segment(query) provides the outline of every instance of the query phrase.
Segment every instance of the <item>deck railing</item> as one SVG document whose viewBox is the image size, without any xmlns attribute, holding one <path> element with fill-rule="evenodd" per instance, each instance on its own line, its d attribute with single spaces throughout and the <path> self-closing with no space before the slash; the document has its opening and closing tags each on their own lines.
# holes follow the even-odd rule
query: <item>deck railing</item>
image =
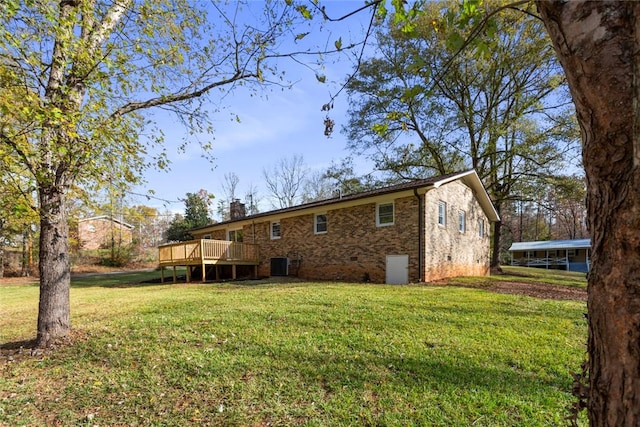
<svg viewBox="0 0 640 427">
<path fill-rule="evenodd" d="M 558 265 L 565 265 L 569 262 L 567 257 L 550 257 L 546 258 L 514 258 L 511 265 L 532 266 Z"/>
<path fill-rule="evenodd" d="M 259 262 L 259 250 L 257 244 L 207 239 L 202 239 L 163 245 L 159 247 L 159 261 L 160 265 L 179 265 L 183 263 L 182 265 L 221 261 L 226 261 L 230 263 L 237 262 Z"/>
</svg>

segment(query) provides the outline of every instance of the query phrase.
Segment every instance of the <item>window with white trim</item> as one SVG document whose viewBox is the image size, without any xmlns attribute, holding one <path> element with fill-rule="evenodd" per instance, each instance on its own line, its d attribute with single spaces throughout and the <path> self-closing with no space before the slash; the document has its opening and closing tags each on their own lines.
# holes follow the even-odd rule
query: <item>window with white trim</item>
<svg viewBox="0 0 640 427">
<path fill-rule="evenodd" d="M 438 204 L 438 224 L 441 226 L 446 226 L 446 202 L 442 201 L 441 200 Z"/>
<path fill-rule="evenodd" d="M 281 235 L 281 226 L 279 221 L 274 221 L 276 222 L 271 222 L 270 227 L 270 238 L 273 239 L 280 239 Z"/>
<path fill-rule="evenodd" d="M 327 214 L 325 213 L 323 214 L 316 214 L 314 220 L 314 233 L 317 234 L 323 234 L 327 232 Z"/>
<path fill-rule="evenodd" d="M 393 202 L 389 203 L 382 203 L 377 205 L 376 210 L 376 224 L 378 227 L 383 226 L 389 226 L 394 224 L 394 206 Z"/>
<path fill-rule="evenodd" d="M 465 211 L 459 211 L 458 214 L 458 228 L 460 233 L 464 233 L 466 230 L 466 215 Z"/>
<path fill-rule="evenodd" d="M 238 229 L 234 230 L 229 230 L 228 233 L 228 239 L 229 241 L 238 242 L 243 242 L 243 229 Z"/>
<path fill-rule="evenodd" d="M 211 234 L 207 234 L 203 236 L 202 239 L 212 239 L 212 238 Z"/>
<path fill-rule="evenodd" d="M 478 219 L 478 233 L 479 237 L 485 237 L 485 227 L 484 220 L 482 219 Z"/>
</svg>

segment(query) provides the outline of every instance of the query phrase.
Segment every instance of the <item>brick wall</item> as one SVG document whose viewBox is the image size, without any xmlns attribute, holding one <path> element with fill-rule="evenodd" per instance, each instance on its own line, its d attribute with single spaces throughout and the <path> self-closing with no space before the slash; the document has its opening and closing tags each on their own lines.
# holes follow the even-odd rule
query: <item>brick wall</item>
<svg viewBox="0 0 640 427">
<path fill-rule="evenodd" d="M 80 247 L 86 250 L 93 250 L 109 246 L 113 235 L 117 244 L 121 238 L 121 243 L 125 245 L 132 243 L 132 233 L 130 229 L 117 222 L 114 222 L 106 218 L 96 218 L 87 220 L 79 221 L 78 226 L 78 232 Z"/>
<path fill-rule="evenodd" d="M 478 275 L 487 275 L 489 271 L 489 231 L 490 223 L 473 194 L 472 190 L 461 182 L 456 181 L 425 193 L 425 281 L 437 280 L 446 277 Z M 442 226 L 438 224 L 438 202 L 443 200 L 446 204 L 446 225 Z M 464 233 L 460 232 L 458 228 L 458 215 L 459 211 L 465 211 L 466 225 Z M 478 219 L 484 220 L 484 235 L 480 237 L 478 227 Z"/>
<path fill-rule="evenodd" d="M 244 225 L 243 230 L 244 242 L 259 244 L 261 259 L 257 270 L 260 276 L 271 276 L 270 259 L 276 257 L 286 257 L 294 261 L 290 266 L 289 274 L 312 280 L 329 280 L 385 282 L 386 255 L 408 255 L 409 262 L 408 277 L 410 282 L 417 282 L 421 280 L 418 261 L 419 223 L 418 219 L 419 201 L 415 196 L 394 199 L 391 194 L 387 200 L 377 200 L 383 203 L 394 202 L 394 225 L 376 227 L 376 202 L 337 209 L 329 207 L 318 212 L 280 219 L 281 235 L 280 239 L 270 239 L 271 220 L 259 217 L 255 223 Z M 423 275 L 426 281 L 461 275 L 487 275 L 489 270 L 489 222 L 469 187 L 460 182 L 456 181 L 428 191 L 421 200 L 424 204 Z M 323 234 L 314 234 L 315 214 L 327 214 L 327 232 Z M 438 225 L 438 200 L 444 200 L 447 204 L 447 222 L 445 228 Z M 465 212 L 465 233 L 460 233 L 458 229 L 458 214 L 461 210 Z M 226 229 L 220 229 L 209 233 L 213 239 L 226 239 Z M 481 238 L 478 233 L 478 218 L 484 221 L 485 234 Z"/>
<path fill-rule="evenodd" d="M 261 260 L 259 267 L 259 276 L 270 276 L 270 258 L 275 257 L 287 257 L 293 260 L 300 260 L 298 268 L 295 262 L 290 266 L 290 273 L 306 279 L 321 280 L 369 281 L 383 283 L 385 278 L 386 255 L 409 255 L 409 281 L 418 281 L 418 262 L 417 231 L 418 205 L 415 196 L 394 200 L 394 225 L 382 227 L 376 227 L 376 204 L 372 203 L 340 209 L 328 209 L 319 213 L 327 213 L 327 232 L 323 234 L 314 234 L 315 213 L 280 220 L 281 230 L 281 239 L 270 239 L 270 220 L 244 226 L 244 242 L 257 242 L 260 246 Z"/>
</svg>

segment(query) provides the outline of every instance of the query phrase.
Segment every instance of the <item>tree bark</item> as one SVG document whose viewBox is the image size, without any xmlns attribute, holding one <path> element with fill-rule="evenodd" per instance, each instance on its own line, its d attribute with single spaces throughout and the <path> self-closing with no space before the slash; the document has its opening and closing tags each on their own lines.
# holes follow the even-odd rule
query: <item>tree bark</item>
<svg viewBox="0 0 640 427">
<path fill-rule="evenodd" d="M 69 293 L 70 287 L 70 267 L 68 253 L 68 226 L 64 191 L 56 185 L 39 185 L 39 197 L 41 211 L 40 249 L 39 256 L 40 292 L 36 346 L 41 347 L 47 347 L 55 339 L 66 335 L 71 330 Z"/>
<path fill-rule="evenodd" d="M 640 41 L 640 3 L 612 1 L 578 1 L 562 2 L 538 0 L 537 4 L 567 77 L 583 136 L 583 158 L 587 179 L 587 200 L 588 222 L 592 243 L 592 265 L 588 280 L 588 320 L 589 383 L 587 409 L 591 426 L 640 426 L 640 148 L 638 102 L 638 73 Z"/>
<path fill-rule="evenodd" d="M 500 264 L 500 245 L 502 224 L 501 220 L 494 223 L 492 239 L 492 250 L 490 266 L 492 268 L 499 268 Z M 495 206 L 496 211 L 500 216 L 501 205 L 496 203 Z"/>
</svg>

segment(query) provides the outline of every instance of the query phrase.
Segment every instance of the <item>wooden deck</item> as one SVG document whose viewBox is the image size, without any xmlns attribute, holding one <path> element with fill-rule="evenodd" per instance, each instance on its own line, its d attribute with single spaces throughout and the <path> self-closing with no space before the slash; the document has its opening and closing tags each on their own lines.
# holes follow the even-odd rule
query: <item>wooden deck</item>
<svg viewBox="0 0 640 427">
<path fill-rule="evenodd" d="M 162 280 L 164 284 L 164 267 L 173 267 L 173 281 L 176 282 L 176 266 L 187 266 L 187 282 L 191 281 L 192 267 L 202 267 L 202 282 L 206 281 L 206 265 L 215 265 L 216 275 L 215 279 L 219 280 L 219 265 L 232 265 L 232 278 L 236 279 L 236 265 L 254 265 L 254 276 L 257 276 L 257 267 L 259 263 L 259 247 L 255 244 L 206 239 L 202 239 L 163 245 L 159 247 L 159 263 Z"/>
</svg>

